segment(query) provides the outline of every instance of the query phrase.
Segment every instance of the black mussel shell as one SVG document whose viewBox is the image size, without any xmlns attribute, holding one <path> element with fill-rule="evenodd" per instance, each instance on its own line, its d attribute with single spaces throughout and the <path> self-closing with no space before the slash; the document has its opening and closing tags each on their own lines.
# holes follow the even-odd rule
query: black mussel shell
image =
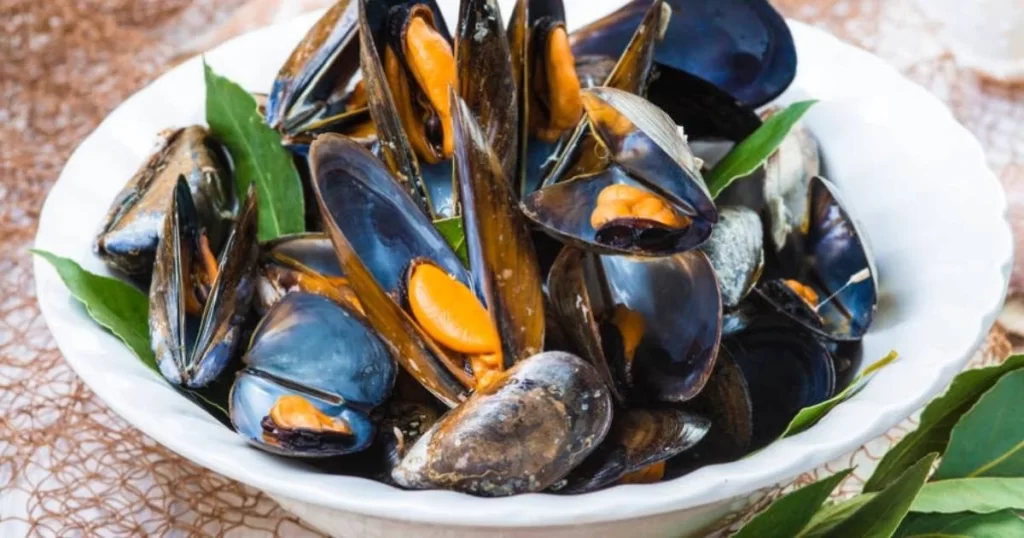
<svg viewBox="0 0 1024 538">
<path fill-rule="evenodd" d="M 472 378 L 452 362 L 446 355 L 417 325 L 396 300 L 396 294 L 405 271 L 414 259 L 426 258 L 469 287 L 475 289 L 459 259 L 425 214 L 418 210 L 415 203 L 379 160 L 356 142 L 340 135 L 324 134 L 311 145 L 310 162 L 318 201 L 326 229 L 350 286 L 356 293 L 371 325 L 387 344 L 400 364 L 434 395 L 448 406 L 453 407 L 466 398 L 466 388 L 472 385 Z"/>
<path fill-rule="evenodd" d="M 193 200 L 200 225 L 206 232 L 215 251 L 221 247 L 231 223 L 236 205 L 235 187 L 230 171 L 230 160 L 224 148 L 200 125 L 162 132 L 159 146 L 128 182 L 110 207 L 94 244 L 94 250 L 103 261 L 116 270 L 145 283 L 151 276 L 162 226 L 179 177 L 184 177 Z"/>
<path fill-rule="evenodd" d="M 754 110 L 738 101 L 727 92 L 689 73 L 664 65 L 657 64 L 646 94 L 647 99 L 663 110 L 678 124 L 683 126 L 690 140 L 710 139 L 737 142 L 744 140 L 760 127 L 762 122 Z"/>
<path fill-rule="evenodd" d="M 258 326 L 244 359 L 245 367 L 238 375 L 230 399 L 230 412 L 235 428 L 252 443 L 262 449 L 287 456 L 316 457 L 339 455 L 364 449 L 372 442 L 374 430 L 368 412 L 385 401 L 391 393 L 397 369 L 388 349 L 362 317 L 334 302 L 314 294 L 294 293 L 285 297 L 271 309 Z M 326 416 L 346 423 L 351 430 L 347 433 L 288 427 L 276 424 L 269 414 L 279 398 L 287 395 L 300 395 Z"/>
<path fill-rule="evenodd" d="M 791 84 L 796 72 L 797 58 L 792 36 L 784 20 L 767 0 L 666 0 L 673 13 L 663 41 L 657 46 L 656 61 L 674 68 L 692 73 L 724 89 L 750 107 L 757 107 L 775 98 Z M 573 33 L 572 37 L 574 53 L 578 55 L 595 54 L 616 57 L 622 52 L 652 0 L 635 0 L 618 11 Z"/>
<path fill-rule="evenodd" d="M 201 227 L 189 188 L 184 178 L 179 178 L 169 210 L 164 220 L 162 236 L 158 246 L 149 296 L 150 300 L 149 333 L 156 360 L 162 374 L 172 384 L 195 388 L 206 386 L 216 378 L 229 362 L 242 336 L 243 328 L 251 307 L 254 294 L 254 270 L 258 254 L 257 235 L 258 220 L 255 187 L 251 184 L 241 211 L 218 258 L 217 273 L 198 319 L 186 314 L 187 298 L 193 285 L 192 260 L 198 259 Z"/>
<path fill-rule="evenodd" d="M 630 409 L 616 412 L 609 433 L 599 447 L 581 464 L 567 476 L 565 485 L 556 491 L 571 494 L 593 491 L 613 484 L 627 474 L 640 470 L 647 466 L 670 459 L 698 444 L 707 434 L 712 425 L 708 419 L 683 411 L 672 409 Z"/>
<path fill-rule="evenodd" d="M 349 0 L 341 0 L 333 5 L 306 34 L 281 68 L 267 97 L 265 109 L 265 119 L 270 126 L 289 134 L 305 132 L 318 125 L 322 128 L 328 124 L 338 128 L 365 120 L 366 113 L 365 104 L 356 95 L 356 86 L 361 79 L 359 64 L 358 17 L 356 2 Z"/>
<path fill-rule="evenodd" d="M 831 353 L 813 334 L 783 320 L 764 318 L 753 324 L 746 330 L 722 341 L 721 353 L 733 359 L 743 373 L 749 389 L 753 421 L 752 449 L 763 447 L 777 439 L 800 410 L 822 402 L 834 396 L 836 389 L 836 374 Z"/>
<path fill-rule="evenodd" d="M 418 489 L 440 488 L 487 496 L 502 496 L 541 491 L 563 478 L 597 447 L 608 432 L 612 417 L 611 400 L 604 384 L 593 367 L 573 355 L 560 352 L 545 352 L 520 362 L 503 374 L 503 378 L 485 389 L 474 393 L 467 401 L 444 416 L 416 442 L 393 473 L 393 479 L 403 487 Z"/>
<path fill-rule="evenodd" d="M 692 252 L 661 258 L 635 258 L 616 256 L 598 256 L 567 247 L 551 271 L 548 284 L 553 305 L 573 349 L 596 367 L 619 402 L 653 400 L 680 402 L 691 399 L 699 393 L 713 370 L 721 328 L 721 299 L 711 265 L 702 253 Z M 623 331 L 641 331 L 628 337 L 634 349 L 626 349 L 626 336 Z"/>
</svg>

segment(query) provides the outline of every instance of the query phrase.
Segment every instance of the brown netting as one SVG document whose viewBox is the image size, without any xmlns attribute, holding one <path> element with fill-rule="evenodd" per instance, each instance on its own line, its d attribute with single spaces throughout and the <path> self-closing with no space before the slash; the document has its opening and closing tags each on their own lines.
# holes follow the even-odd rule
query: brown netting
<svg viewBox="0 0 1024 538">
<path fill-rule="evenodd" d="M 72 150 L 116 104 L 162 72 L 183 53 L 209 46 L 244 29 L 325 4 L 324 0 L 293 2 L 275 0 L 0 0 L 0 536 L 239 535 L 317 535 L 260 493 L 190 463 L 156 444 L 109 411 L 64 363 L 44 325 L 35 302 L 29 253 L 42 200 Z M 780 0 L 776 3 L 791 17 L 814 22 L 845 39 L 879 53 L 949 103 L 957 117 L 984 141 L 992 167 L 1007 181 L 1024 179 L 1024 89 L 988 83 L 961 69 L 938 40 L 936 27 L 917 9 L 914 0 Z M 850 465 L 875 460 L 914 423 L 907 422 L 848 457 L 799 478 L 801 484 Z M 995 329 L 976 361 L 1001 361 L 1011 350 L 1003 331 Z M 869 471 L 866 465 L 842 487 L 844 494 L 854 492 Z M 762 506 L 781 491 L 773 488 L 757 504 Z"/>
</svg>

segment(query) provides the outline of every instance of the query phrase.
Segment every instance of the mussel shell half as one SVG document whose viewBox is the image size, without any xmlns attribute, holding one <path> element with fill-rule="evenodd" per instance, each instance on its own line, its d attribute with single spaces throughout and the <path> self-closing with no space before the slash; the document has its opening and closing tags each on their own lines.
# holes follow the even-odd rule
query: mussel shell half
<svg viewBox="0 0 1024 538">
<path fill-rule="evenodd" d="M 357 82 L 361 79 L 359 67 L 358 15 L 356 2 L 352 0 L 339 0 L 314 25 L 296 47 L 278 73 L 267 99 L 265 117 L 270 126 L 290 134 L 298 133 L 326 118 L 349 112 L 353 118 L 365 113 L 365 107 L 360 106 L 351 111 L 346 111 L 348 100 Z"/>
<path fill-rule="evenodd" d="M 227 154 L 216 140 L 200 125 L 162 132 L 159 146 L 129 181 L 111 205 L 95 241 L 94 249 L 99 257 L 112 267 L 144 282 L 150 278 L 162 227 L 179 177 L 185 177 L 200 220 L 215 250 L 222 245 L 236 206 L 235 188 L 229 170 Z"/>
<path fill-rule="evenodd" d="M 669 115 L 676 124 L 683 126 L 690 140 L 710 139 L 737 142 L 744 140 L 760 127 L 762 122 L 754 110 L 738 101 L 728 93 L 716 86 L 692 74 L 665 65 L 657 64 L 646 94 L 646 98 Z"/>
<path fill-rule="evenodd" d="M 609 432 L 600 446 L 582 463 L 568 475 L 566 484 L 557 492 L 573 494 L 589 492 L 613 484 L 627 474 L 641 469 L 649 465 L 670 459 L 698 444 L 707 434 L 712 426 L 712 422 L 703 417 L 675 409 L 631 409 L 616 412 Z"/>
<path fill-rule="evenodd" d="M 693 398 L 700 392 L 714 368 L 721 328 L 721 298 L 711 265 L 702 253 L 692 252 L 661 258 L 636 258 L 616 256 L 596 256 L 567 247 L 556 262 L 548 281 L 552 302 L 573 347 L 598 369 L 619 401 L 651 399 L 672 402 L 682 402 Z M 619 330 L 608 320 L 616 307 L 623 307 L 643 318 L 643 330 L 633 361 L 627 360 Z"/>
<path fill-rule="evenodd" d="M 415 258 L 427 258 L 469 287 L 474 289 L 459 259 L 427 218 L 375 157 L 357 143 L 343 136 L 326 134 L 313 141 L 310 158 L 315 190 L 327 233 L 333 245 L 341 267 L 360 300 L 369 321 L 403 367 L 426 388 L 446 405 L 453 407 L 466 398 L 466 388 L 473 384 L 471 377 L 453 364 L 396 302 L 395 296 L 406 269 Z"/>
<path fill-rule="evenodd" d="M 686 403 L 685 409 L 710 420 L 711 427 L 708 433 L 698 445 L 670 460 L 666 469 L 666 478 L 675 478 L 705 465 L 736 460 L 748 452 L 753 434 L 753 415 L 750 392 L 743 372 L 729 354 L 721 353 L 716 360 L 715 370 L 702 391 L 696 398 Z"/>
<path fill-rule="evenodd" d="M 524 214 L 548 232 L 564 240 L 596 252 L 655 256 L 676 253 L 697 247 L 709 237 L 718 215 L 698 169 L 698 163 L 683 139 L 678 128 L 667 115 L 640 97 L 618 90 L 603 87 L 584 90 L 583 97 L 591 128 L 607 150 L 614 165 L 596 174 L 574 178 L 549 186 L 526 197 L 521 203 Z M 603 189 L 614 184 L 629 184 L 659 195 L 677 214 L 687 216 L 690 222 L 679 228 L 669 228 L 656 223 L 631 219 L 618 225 L 614 221 L 598 230 L 591 225 L 591 214 Z"/>
<path fill-rule="evenodd" d="M 708 257 L 715 271 L 721 289 L 723 306 L 733 308 L 746 296 L 758 281 L 764 265 L 763 231 L 759 215 L 751 209 L 743 207 L 728 207 L 719 209 L 719 220 L 708 241 L 700 248 Z"/>
<path fill-rule="evenodd" d="M 804 285 L 808 285 L 817 293 L 819 304 L 813 309 L 780 280 L 765 281 L 759 286 L 759 295 L 779 312 L 821 336 L 838 341 L 853 341 L 861 339 L 869 328 L 877 307 L 878 293 L 875 267 L 870 249 L 856 222 L 845 208 L 835 186 L 823 178 L 816 177 L 811 180 L 810 191 L 811 212 L 802 265 L 794 270 L 783 270 L 785 276 L 794 277 Z"/>
<path fill-rule="evenodd" d="M 286 294 L 299 291 L 319 294 L 350 306 L 358 312 L 362 311 L 354 292 L 346 284 L 331 242 L 324 233 L 301 233 L 281 237 L 263 244 L 257 271 L 257 312 L 263 315 Z"/>
<path fill-rule="evenodd" d="M 466 103 L 479 123 L 490 146 L 501 161 L 502 177 L 505 181 L 514 182 L 519 152 L 519 137 L 518 130 L 519 108 L 515 75 L 513 70 L 509 43 L 498 4 L 496 0 L 466 0 L 461 3 L 456 33 L 456 45 L 455 49 L 458 78 L 458 94 Z"/>
<path fill-rule="evenodd" d="M 573 355 L 560 352 L 546 352 L 522 361 L 505 373 L 503 378 L 484 390 L 474 393 L 469 400 L 447 414 L 419 439 L 392 474 L 394 479 L 400 486 L 416 489 L 442 488 L 486 496 L 503 496 L 544 490 L 562 478 L 581 462 L 601 443 L 608 431 L 612 419 L 611 400 L 604 384 L 593 367 Z"/>
<path fill-rule="evenodd" d="M 292 456 L 320 456 L 337 455 L 364 449 L 373 439 L 373 426 L 366 413 L 389 398 L 394 383 L 397 369 L 387 347 L 358 315 L 330 300 L 313 294 L 295 293 L 288 295 L 273 307 L 258 325 L 244 359 L 245 367 L 236 380 L 230 399 L 230 413 L 236 429 L 260 448 Z M 321 432 L 307 431 L 276 438 L 265 436 L 265 419 L 279 397 L 288 394 L 302 396 L 327 416 L 343 418 L 352 428 L 352 435 L 325 434 Z"/>
<path fill-rule="evenodd" d="M 187 262 L 200 254 L 196 250 L 199 225 L 189 189 L 184 179 L 179 179 L 164 224 L 161 241 L 158 246 L 149 296 L 150 300 L 149 330 L 156 361 L 164 377 L 173 384 L 194 388 L 206 386 L 219 375 L 231 358 L 242 336 L 243 325 L 250 310 L 254 293 L 254 272 L 258 250 L 256 235 L 258 222 L 255 187 L 251 184 L 237 220 L 218 259 L 217 274 L 199 320 L 193 319 L 186 314 L 186 295 L 191 284 Z"/>
<path fill-rule="evenodd" d="M 733 359 L 740 368 L 749 389 L 753 421 L 752 449 L 760 448 L 772 442 L 781 434 L 800 409 L 820 403 L 835 395 L 836 376 L 832 357 L 826 347 L 809 332 L 781 320 L 767 318 L 759 321 L 744 331 L 722 341 L 721 352 Z"/>
<path fill-rule="evenodd" d="M 785 21 L 766 0 L 666 0 L 674 13 L 664 38 L 657 48 L 656 61 L 696 75 L 724 89 L 748 106 L 757 107 L 773 99 L 788 87 L 795 75 L 797 60 L 794 42 Z M 596 54 L 619 57 L 652 0 L 635 0 L 614 13 L 574 32 L 572 38 L 574 54 Z"/>
<path fill-rule="evenodd" d="M 479 286 L 484 304 L 501 337 L 506 366 L 540 352 L 543 348 L 545 323 L 542 285 L 537 258 L 526 221 L 519 212 L 512 185 L 504 178 L 502 165 L 466 102 L 452 93 L 455 151 L 454 160 L 463 206 L 463 218 L 468 254 L 474 282 Z"/>
</svg>

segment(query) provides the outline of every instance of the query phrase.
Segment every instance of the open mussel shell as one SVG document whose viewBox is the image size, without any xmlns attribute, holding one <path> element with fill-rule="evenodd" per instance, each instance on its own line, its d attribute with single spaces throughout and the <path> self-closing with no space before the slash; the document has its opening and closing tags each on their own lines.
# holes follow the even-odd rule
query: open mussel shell
<svg viewBox="0 0 1024 538">
<path fill-rule="evenodd" d="M 582 92 L 591 127 L 609 153 L 613 165 L 600 172 L 553 184 L 524 198 L 521 204 L 524 214 L 547 232 L 569 243 L 599 253 L 661 256 L 696 248 L 709 237 L 718 214 L 698 170 L 698 164 L 672 120 L 663 112 L 638 96 L 609 88 L 591 88 Z M 605 191 L 617 185 L 624 185 L 644 191 L 668 208 L 675 222 L 668 224 L 639 215 L 611 220 L 595 227 L 595 216 Z"/>
<path fill-rule="evenodd" d="M 596 490 L 615 483 L 627 474 L 638 471 L 650 465 L 668 460 L 698 444 L 707 434 L 713 424 L 706 418 L 676 409 L 629 409 L 616 412 L 609 432 L 599 447 L 582 463 L 567 476 L 565 485 L 556 490 L 560 493 L 583 493 Z"/>
<path fill-rule="evenodd" d="M 810 332 L 777 318 L 768 317 L 760 319 L 742 332 L 722 341 L 720 349 L 723 356 L 729 356 L 740 368 L 749 390 L 753 428 L 750 448 L 757 449 L 775 441 L 801 409 L 820 403 L 832 397 L 836 391 L 836 377 L 833 358 L 827 348 Z"/>
<path fill-rule="evenodd" d="M 723 306 L 727 308 L 734 308 L 752 290 L 759 280 L 764 264 L 763 231 L 759 215 L 751 209 L 743 207 L 728 207 L 719 209 L 719 221 L 708 240 L 701 248 L 713 266 L 720 286 Z"/>
<path fill-rule="evenodd" d="M 179 177 L 184 177 L 196 208 L 197 216 L 208 235 L 214 250 L 222 245 L 235 209 L 235 187 L 230 174 L 227 153 L 205 128 L 199 125 L 162 132 L 159 146 L 129 181 L 113 202 L 105 218 L 94 244 L 95 253 L 108 265 L 132 277 L 147 281 L 151 275 L 158 242 L 169 204 Z"/>
<path fill-rule="evenodd" d="M 508 182 L 514 181 L 519 155 L 519 136 L 518 131 L 519 107 L 515 76 L 512 64 L 510 48 L 497 0 L 466 0 L 461 2 L 455 41 L 456 66 L 458 79 L 457 93 L 465 102 L 479 124 L 488 143 L 501 162 L 501 178 Z M 456 140 L 456 150 L 459 144 Z"/>
<path fill-rule="evenodd" d="M 245 367 L 237 376 L 230 396 L 230 414 L 234 427 L 252 443 L 265 450 L 289 456 L 316 457 L 339 455 L 364 449 L 373 441 L 374 429 L 368 413 L 387 399 L 393 387 L 397 368 L 387 347 L 361 316 L 330 300 L 313 294 L 293 293 L 279 301 L 259 323 L 244 359 Z M 311 407 L 296 410 L 284 407 L 289 398 L 307 402 Z"/>
<path fill-rule="evenodd" d="M 297 291 L 318 294 L 347 305 L 357 312 L 362 312 L 356 295 L 347 284 L 329 238 L 322 233 L 301 233 L 281 237 L 263 244 L 257 270 L 257 311 L 262 315 L 285 295 Z"/>
<path fill-rule="evenodd" d="M 839 197 L 838 190 L 831 182 L 819 177 L 811 179 L 809 224 L 802 265 L 783 274 L 812 289 L 816 297 L 812 305 L 782 279 L 767 280 L 758 286 L 758 296 L 779 312 L 821 336 L 838 341 L 854 341 L 863 337 L 870 325 L 877 307 L 878 293 L 874 261 L 865 237 Z"/>
<path fill-rule="evenodd" d="M 660 258 L 641 258 L 595 255 L 567 247 L 556 262 L 548 279 L 552 305 L 562 322 L 567 338 L 574 349 L 595 366 L 620 402 L 645 399 L 678 402 L 690 400 L 700 392 L 714 368 L 721 328 L 721 299 L 711 264 L 701 252 L 691 252 Z"/>
<path fill-rule="evenodd" d="M 464 228 L 473 280 L 480 290 L 484 304 L 501 336 L 506 366 L 539 352 L 543 349 L 545 325 L 542 283 L 537 258 L 527 222 L 519 212 L 512 185 L 506 180 L 501 163 L 488 143 L 487 138 L 466 102 L 452 94 L 456 149 L 455 154 L 455 168 L 462 200 Z"/>
<path fill-rule="evenodd" d="M 381 162 L 357 143 L 343 136 L 327 134 L 319 137 L 311 147 L 310 162 L 315 188 L 325 227 L 348 282 L 358 297 L 369 322 L 388 345 L 401 365 L 432 393 L 448 406 L 453 407 L 466 398 L 466 388 L 472 384 L 472 378 L 449 361 L 444 353 L 417 325 L 396 300 L 397 292 L 409 266 L 415 259 L 427 259 L 467 287 L 475 289 L 459 259 L 429 220 Z"/>
<path fill-rule="evenodd" d="M 317 127 L 322 128 L 329 124 L 338 129 L 368 119 L 364 89 L 356 87 L 361 80 L 359 65 L 358 16 L 356 0 L 340 0 L 329 8 L 298 44 L 277 74 L 266 102 L 265 119 L 270 126 L 289 134 L 303 133 Z"/>
<path fill-rule="evenodd" d="M 563 352 L 545 352 L 523 361 L 504 373 L 502 379 L 474 394 L 464 403 L 444 416 L 416 442 L 392 474 L 399 486 L 416 489 L 442 488 L 486 496 L 504 496 L 544 490 L 565 476 L 597 447 L 608 432 L 612 417 L 612 404 L 606 387 L 594 368 L 577 357 Z"/>
<path fill-rule="evenodd" d="M 757 107 L 773 99 L 788 87 L 795 75 L 797 59 L 792 36 L 784 20 L 767 0 L 666 0 L 673 13 L 663 41 L 657 47 L 656 62 L 694 74 L 724 89 L 748 106 Z M 619 10 L 574 32 L 572 36 L 573 50 L 576 55 L 593 54 L 618 57 L 626 46 L 652 0 L 635 0 Z"/>
<path fill-rule="evenodd" d="M 370 113 L 376 128 L 383 160 L 423 211 L 433 217 L 451 217 L 455 212 L 453 178 L 450 160 L 451 120 L 447 102 L 448 84 L 455 83 L 456 68 L 453 57 L 446 59 L 437 57 L 427 60 L 436 64 L 412 66 L 409 62 L 418 61 L 410 55 L 409 30 L 414 21 L 422 21 L 426 38 L 433 46 L 416 51 L 426 54 L 452 55 L 451 46 L 452 40 L 442 15 L 434 0 L 391 0 L 381 1 L 359 0 L 360 63 L 364 77 Z M 423 88 L 424 83 L 433 85 L 428 88 Z"/>
<path fill-rule="evenodd" d="M 714 372 L 699 395 L 685 404 L 685 409 L 709 420 L 711 425 L 707 434 L 700 443 L 670 460 L 666 469 L 665 478 L 674 478 L 705 465 L 737 460 L 748 452 L 754 432 L 751 396 L 744 374 L 729 353 L 720 353 L 716 360 Z"/>
<path fill-rule="evenodd" d="M 652 77 L 645 97 L 670 116 L 675 123 L 684 127 L 689 140 L 714 140 L 736 142 L 744 140 L 760 127 L 762 121 L 753 109 L 736 100 L 733 96 L 716 86 L 694 75 L 666 65 L 655 65 L 656 75 Z"/>
<path fill-rule="evenodd" d="M 188 186 L 184 179 L 179 179 L 163 227 L 162 236 L 158 246 L 149 296 L 150 311 L 149 328 L 152 347 L 161 373 L 173 384 L 194 388 L 206 386 L 219 375 L 231 358 L 242 336 L 244 322 L 250 310 L 254 291 L 254 270 L 258 250 L 256 234 L 258 221 L 255 187 L 250 185 L 247 197 L 217 261 L 216 273 L 198 317 L 187 314 L 188 304 L 193 300 L 198 261 L 203 255 L 200 250 L 202 230 Z"/>
</svg>

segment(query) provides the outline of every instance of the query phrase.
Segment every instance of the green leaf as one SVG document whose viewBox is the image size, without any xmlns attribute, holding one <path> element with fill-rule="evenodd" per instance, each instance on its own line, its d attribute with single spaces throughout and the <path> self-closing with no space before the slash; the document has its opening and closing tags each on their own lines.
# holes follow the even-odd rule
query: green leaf
<svg viewBox="0 0 1024 538">
<path fill-rule="evenodd" d="M 835 527 L 873 498 L 876 494 L 862 494 L 840 503 L 827 504 L 816 513 L 803 531 L 797 536 L 801 538 L 819 538 L 826 535 Z"/>
<path fill-rule="evenodd" d="M 918 495 L 911 508 L 911 512 L 924 512 L 955 513 L 959 512 L 990 513 L 1006 509 L 1024 510 L 1024 477 L 1010 478 L 984 478 L 953 479 L 928 482 Z"/>
<path fill-rule="evenodd" d="M 1021 412 L 1020 405 L 1024 391 L 1024 369 L 1004 375 L 989 391 L 985 393 L 971 409 L 961 417 L 951 432 L 948 448 L 933 479 L 968 478 L 985 476 L 992 477 L 1024 477 L 1024 416 Z"/>
<path fill-rule="evenodd" d="M 1024 536 L 1024 521 L 1010 510 L 1005 510 L 989 514 L 960 513 L 954 514 L 910 514 L 901 525 L 894 536 L 898 538 L 920 538 L 946 536 L 977 538 L 1019 538 Z"/>
<path fill-rule="evenodd" d="M 775 501 L 764 511 L 760 513 L 745 525 L 733 538 L 759 538 L 771 536 L 796 536 L 807 524 L 839 483 L 851 473 L 853 469 L 847 469 L 832 476 L 803 487 L 784 496 Z"/>
<path fill-rule="evenodd" d="M 706 179 L 710 193 L 713 199 L 735 180 L 753 173 L 760 166 L 774 153 L 792 128 L 817 101 L 810 100 L 793 103 L 784 110 L 773 115 L 748 137 L 737 145 L 711 170 Z"/>
<path fill-rule="evenodd" d="M 90 273 L 74 261 L 42 250 L 33 249 L 32 252 L 48 261 L 56 270 L 71 294 L 83 304 L 88 314 L 98 323 L 123 341 L 145 365 L 154 371 L 158 370 L 150 344 L 148 328 L 148 297 L 131 285 L 116 279 Z"/>
<path fill-rule="evenodd" d="M 302 184 L 291 155 L 281 142 L 280 134 L 266 125 L 258 112 L 255 100 L 246 90 L 228 79 L 218 75 L 204 62 L 206 89 L 206 119 L 212 132 L 229 149 L 235 168 L 236 187 L 240 199 L 244 198 L 251 181 L 256 183 L 259 206 L 259 241 L 267 241 L 286 234 L 303 232 L 305 215 Z"/>
<path fill-rule="evenodd" d="M 897 351 L 891 351 L 886 356 L 870 365 L 853 380 L 848 387 L 837 395 L 830 399 L 815 405 L 801 409 L 791 421 L 781 436 L 782 439 L 802 432 L 819 422 L 830 410 L 854 395 L 862 389 L 870 376 L 896 360 L 898 356 Z"/>
<path fill-rule="evenodd" d="M 910 467 L 905 472 L 882 491 L 865 502 L 855 510 L 825 532 L 814 535 L 830 538 L 889 538 L 906 516 L 915 497 L 927 478 L 932 466 L 938 455 L 932 452 Z"/>
<path fill-rule="evenodd" d="M 435 220 L 433 224 L 452 248 L 462 261 L 464 265 L 468 265 L 468 253 L 462 217 L 457 216 L 448 218 Z"/>
<path fill-rule="evenodd" d="M 993 387 L 1002 376 L 1009 372 L 1024 368 L 1024 355 L 1018 355 L 1009 358 L 1001 365 L 980 369 L 964 371 L 956 377 L 945 394 L 931 402 L 922 412 L 918 428 L 906 436 L 885 455 L 864 487 L 865 492 L 878 491 L 884 488 L 913 463 L 925 455 L 932 452 L 944 453 L 949 442 L 951 432 L 962 415 L 968 411 L 983 394 Z"/>
</svg>

